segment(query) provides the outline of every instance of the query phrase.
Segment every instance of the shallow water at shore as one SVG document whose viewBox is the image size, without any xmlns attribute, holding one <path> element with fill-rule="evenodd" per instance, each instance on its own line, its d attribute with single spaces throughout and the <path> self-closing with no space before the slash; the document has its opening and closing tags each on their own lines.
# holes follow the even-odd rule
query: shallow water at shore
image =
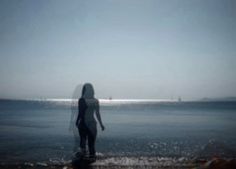
<svg viewBox="0 0 236 169">
<path fill-rule="evenodd" d="M 236 102 L 139 102 L 135 103 L 123 102 L 109 102 L 101 103 L 101 113 L 106 129 L 104 133 L 99 130 L 96 147 L 98 152 L 106 156 L 114 156 L 129 157 L 134 156 L 139 157 L 143 156 L 147 157 L 180 158 L 189 158 L 201 157 L 208 158 L 213 156 L 232 157 L 236 157 L 236 136 L 235 132 L 236 126 L 235 122 L 236 118 Z M 69 131 L 70 120 L 72 111 L 70 102 L 52 101 L 6 101 L 0 100 L 0 129 L 1 133 L 0 137 L 1 141 L 0 146 L 1 158 L 0 162 L 4 163 L 31 161 L 31 162 L 52 161 L 66 161 L 71 160 L 73 153 L 78 147 L 79 139 L 77 131 Z"/>
</svg>

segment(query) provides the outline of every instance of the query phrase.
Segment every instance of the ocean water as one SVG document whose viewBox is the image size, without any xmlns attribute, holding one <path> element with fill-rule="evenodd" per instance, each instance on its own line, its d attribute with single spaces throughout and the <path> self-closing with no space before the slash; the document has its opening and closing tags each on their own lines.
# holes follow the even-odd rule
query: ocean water
<svg viewBox="0 0 236 169">
<path fill-rule="evenodd" d="M 162 157 L 209 158 L 214 156 L 227 157 L 236 157 L 236 102 L 163 102 L 137 101 L 133 102 L 125 101 L 107 101 L 101 100 L 100 105 L 100 110 L 103 121 L 106 128 L 104 132 L 101 131 L 99 126 L 96 148 L 98 155 L 105 156 L 120 156 L 124 157 L 129 156 L 146 156 L 144 157 L 154 156 Z M 73 107 L 74 103 L 68 100 L 37 100 L 33 101 L 1 100 L 0 103 L 0 163 L 12 163 L 26 161 L 65 161 L 70 160 L 79 147 L 79 138 L 77 129 L 70 126 L 71 124 L 71 115 L 76 112 L 77 106 Z"/>
</svg>

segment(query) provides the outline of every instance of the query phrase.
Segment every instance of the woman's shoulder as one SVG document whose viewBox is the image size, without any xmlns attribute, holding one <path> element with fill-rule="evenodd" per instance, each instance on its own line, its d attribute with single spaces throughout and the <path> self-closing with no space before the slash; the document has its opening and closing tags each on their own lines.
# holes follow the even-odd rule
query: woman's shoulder
<svg viewBox="0 0 236 169">
<path fill-rule="evenodd" d="M 95 102 L 98 103 L 99 103 L 99 100 L 96 98 L 94 98 Z"/>
<path fill-rule="evenodd" d="M 86 103 L 95 104 L 95 105 L 99 104 L 99 103 L 98 99 L 94 98 L 90 98 L 92 99 L 85 99 Z"/>
<path fill-rule="evenodd" d="M 79 97 L 79 102 L 84 100 L 85 99 L 81 97 L 80 99 Z"/>
<path fill-rule="evenodd" d="M 79 101 L 77 102 L 81 103 L 85 103 L 85 99 L 83 98 L 79 98 Z"/>
</svg>

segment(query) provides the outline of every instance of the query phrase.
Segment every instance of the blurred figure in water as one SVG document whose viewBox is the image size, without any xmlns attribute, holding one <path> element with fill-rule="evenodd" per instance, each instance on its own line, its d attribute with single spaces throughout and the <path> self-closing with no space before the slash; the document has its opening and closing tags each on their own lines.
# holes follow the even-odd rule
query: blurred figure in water
<svg viewBox="0 0 236 169">
<path fill-rule="evenodd" d="M 76 127 L 76 122 L 78 115 L 78 99 L 81 95 L 82 87 L 83 89 L 83 84 L 78 84 L 75 88 L 72 95 L 71 104 L 71 117 L 70 122 L 69 131 L 72 131 L 74 138 L 73 136 L 74 140 L 74 144 L 73 151 L 74 153 L 78 152 L 79 143 L 80 139 L 77 126 Z"/>
<path fill-rule="evenodd" d="M 99 101 L 95 98 L 94 97 L 94 89 L 91 83 L 85 83 L 82 90 L 82 95 L 78 103 L 79 107 L 79 111 L 78 116 L 76 122 L 76 126 L 78 127 L 80 138 L 80 146 L 82 155 L 86 155 L 86 144 L 88 141 L 89 155 L 90 157 L 95 158 L 96 152 L 95 148 L 95 144 L 97 133 L 97 122 L 94 115 L 95 114 L 98 121 L 102 130 L 102 132 L 105 128 L 102 122 L 100 114 L 99 105 Z"/>
</svg>

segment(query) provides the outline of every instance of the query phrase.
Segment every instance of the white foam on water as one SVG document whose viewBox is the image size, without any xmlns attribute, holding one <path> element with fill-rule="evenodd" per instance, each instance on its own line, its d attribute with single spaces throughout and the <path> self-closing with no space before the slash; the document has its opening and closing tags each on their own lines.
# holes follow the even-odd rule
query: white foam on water
<svg viewBox="0 0 236 169">
<path fill-rule="evenodd" d="M 184 157 L 177 158 L 163 157 L 151 157 L 144 156 L 140 157 L 114 157 L 98 158 L 96 162 L 91 165 L 98 166 L 181 166 L 190 165 L 187 163 L 191 160 Z"/>
</svg>

